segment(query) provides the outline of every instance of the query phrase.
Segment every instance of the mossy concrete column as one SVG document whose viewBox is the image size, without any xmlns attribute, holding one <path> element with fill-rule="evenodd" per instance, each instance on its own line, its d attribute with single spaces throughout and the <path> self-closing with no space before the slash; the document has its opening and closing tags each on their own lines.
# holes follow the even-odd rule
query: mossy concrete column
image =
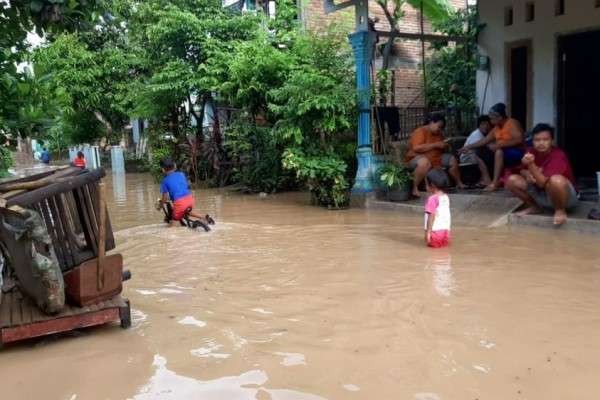
<svg viewBox="0 0 600 400">
<path fill-rule="evenodd" d="M 358 31 L 349 35 L 349 40 L 352 46 L 354 52 L 356 65 L 356 76 L 359 112 L 358 129 L 358 147 L 357 152 L 358 166 L 355 183 L 352 190 L 353 194 L 367 193 L 374 191 L 373 178 L 373 158 L 371 138 L 371 96 L 370 65 L 376 38 L 375 33 L 367 31 Z"/>
</svg>

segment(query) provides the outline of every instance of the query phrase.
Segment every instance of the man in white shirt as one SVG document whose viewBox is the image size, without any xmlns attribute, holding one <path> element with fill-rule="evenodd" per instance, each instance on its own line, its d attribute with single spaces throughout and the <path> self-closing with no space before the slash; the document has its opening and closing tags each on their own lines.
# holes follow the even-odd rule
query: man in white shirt
<svg viewBox="0 0 600 400">
<path fill-rule="evenodd" d="M 460 155 L 460 164 L 466 165 L 471 164 L 477 164 L 481 173 L 481 177 L 479 185 L 488 186 L 491 182 L 491 178 L 488 167 L 476 150 L 471 150 Z M 490 119 L 486 114 L 478 118 L 478 128 L 469 135 L 465 143 L 465 146 L 476 143 L 486 137 L 492 127 Z M 487 147 L 480 150 L 483 152 L 488 150 Z"/>
</svg>

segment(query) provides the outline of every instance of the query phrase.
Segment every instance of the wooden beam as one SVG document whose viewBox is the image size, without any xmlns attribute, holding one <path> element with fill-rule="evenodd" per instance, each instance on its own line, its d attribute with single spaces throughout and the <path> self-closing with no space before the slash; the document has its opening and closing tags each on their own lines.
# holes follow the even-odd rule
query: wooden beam
<svg viewBox="0 0 600 400">
<path fill-rule="evenodd" d="M 13 326 L 0 329 L 0 344 L 6 344 L 22 340 L 58 333 L 94 326 L 101 325 L 114 321 L 119 321 L 121 317 L 120 308 L 114 307 L 77 315 L 54 319 L 50 319 L 46 321 Z"/>
<path fill-rule="evenodd" d="M 446 42 L 465 42 L 467 39 L 461 36 L 451 36 L 435 34 L 426 34 L 403 32 L 396 32 L 376 31 L 377 35 L 384 37 L 390 37 L 408 39 L 417 40 L 421 40 L 431 42 L 439 41 Z"/>
<path fill-rule="evenodd" d="M 0 185 L 7 183 L 28 182 L 44 178 L 55 173 L 57 169 L 54 169 L 50 170 L 34 174 L 19 178 L 4 178 L 0 179 Z"/>
<path fill-rule="evenodd" d="M 336 11 L 352 6 L 356 5 L 359 1 L 360 0 L 351 0 L 344 2 L 336 4 L 335 4 L 333 0 L 324 0 L 324 9 L 326 14 L 329 14 Z"/>
<path fill-rule="evenodd" d="M 15 205 L 26 206 L 52 196 L 78 188 L 89 183 L 95 182 L 105 176 L 105 172 L 104 169 L 96 169 L 77 176 L 66 177 L 60 178 L 57 182 L 44 187 L 15 196 L 7 200 L 6 208 Z"/>
</svg>

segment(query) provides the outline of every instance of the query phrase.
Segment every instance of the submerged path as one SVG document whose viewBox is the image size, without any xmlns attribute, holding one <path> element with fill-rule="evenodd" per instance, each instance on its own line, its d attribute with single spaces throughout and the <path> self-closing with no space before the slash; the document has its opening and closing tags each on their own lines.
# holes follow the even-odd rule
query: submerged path
<svg viewBox="0 0 600 400">
<path fill-rule="evenodd" d="M 600 384 L 596 376 L 600 368 L 600 295 L 600 260 L 597 239 L 554 232 L 496 230 L 456 227 L 450 250 L 433 251 L 422 246 L 422 219 L 381 211 L 350 210 L 334 212 L 308 206 L 303 195 L 287 194 L 262 198 L 215 191 L 197 191 L 198 203 L 218 219 L 214 231 L 208 234 L 181 228 L 166 228 L 160 224 L 161 216 L 153 209 L 158 187 L 144 174 L 111 178 L 111 215 L 120 251 L 134 276 L 125 287 L 134 309 L 134 326 L 130 331 L 107 327 L 15 346 L 0 354 L 0 377 L 5 398 L 92 399 L 242 399 L 305 400 L 328 399 L 596 399 Z M 39 384 L 28 384 L 30 377 L 37 377 Z"/>
</svg>

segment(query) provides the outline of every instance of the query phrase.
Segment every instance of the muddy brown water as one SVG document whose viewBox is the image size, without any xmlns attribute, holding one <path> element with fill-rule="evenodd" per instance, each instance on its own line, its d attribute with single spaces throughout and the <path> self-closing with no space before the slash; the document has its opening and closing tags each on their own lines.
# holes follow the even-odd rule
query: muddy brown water
<svg viewBox="0 0 600 400">
<path fill-rule="evenodd" d="M 410 399 L 414 400 L 493 399 L 597 399 L 600 392 L 600 251 L 597 239 L 553 231 L 516 231 L 454 227 L 454 242 L 450 250 L 432 250 L 422 247 L 421 218 L 355 209 L 333 212 L 309 206 L 304 195 L 246 196 L 219 191 L 196 191 L 200 205 L 214 215 L 218 224 L 210 234 L 160 225 L 161 216 L 153 209 L 158 187 L 144 174 L 111 179 L 110 211 L 120 251 L 134 278 L 126 284 L 125 295 L 132 301 L 134 323 L 129 331 L 114 325 L 48 338 L 10 347 L 0 353 L 0 391 L 2 399 L 170 399 L 233 400 Z"/>
</svg>

